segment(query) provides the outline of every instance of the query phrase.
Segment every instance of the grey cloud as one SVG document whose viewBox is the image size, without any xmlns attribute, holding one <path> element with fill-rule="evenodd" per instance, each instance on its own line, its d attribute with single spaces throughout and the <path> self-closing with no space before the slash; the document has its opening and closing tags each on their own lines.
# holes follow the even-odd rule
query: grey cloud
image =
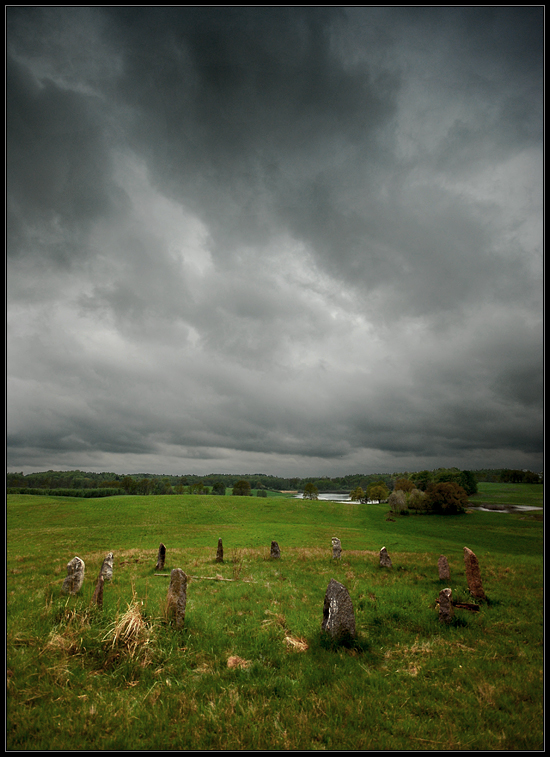
<svg viewBox="0 0 550 757">
<path fill-rule="evenodd" d="M 7 128 L 9 461 L 55 459 L 82 468 L 84 459 L 113 470 L 105 459 L 181 466 L 236 465 L 239 460 L 285 465 L 354 466 L 365 460 L 432 465 L 493 460 L 542 460 L 542 176 L 535 167 L 542 150 L 542 28 L 539 8 L 413 8 L 25 8 L 8 8 Z"/>
</svg>

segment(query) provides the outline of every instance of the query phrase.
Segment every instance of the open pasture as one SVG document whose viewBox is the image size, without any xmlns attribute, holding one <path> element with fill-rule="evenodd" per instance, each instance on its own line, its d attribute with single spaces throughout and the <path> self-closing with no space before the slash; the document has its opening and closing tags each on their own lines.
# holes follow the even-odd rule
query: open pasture
<svg viewBox="0 0 550 757">
<path fill-rule="evenodd" d="M 543 750 L 543 522 L 529 514 L 474 512 L 459 516 L 411 516 L 387 520 L 387 506 L 305 501 L 281 497 L 123 496 L 96 500 L 10 495 L 7 504 L 7 750 L 324 750 Z M 358 636 L 351 646 L 334 646 L 320 633 L 324 594 L 331 577 L 347 586 L 354 606 Z M 457 609 L 451 626 L 439 624 L 436 602 L 440 589 L 450 585 L 455 600 L 469 601 L 463 558 L 464 545 L 476 552 L 488 601 L 477 613 Z M 167 546 L 165 573 L 178 566 L 190 576 L 184 629 L 177 631 L 163 613 L 169 577 L 154 575 L 159 542 Z M 83 589 L 74 597 L 60 593 L 68 561 L 77 554 L 87 565 Z M 113 581 L 105 586 L 103 610 L 90 604 L 102 560 L 109 550 L 115 553 Z M 450 582 L 439 581 L 436 560 L 445 553 L 451 568 Z M 390 569 L 379 568 L 378 552 L 386 545 L 394 566 Z M 331 539 L 338 535 L 344 549 L 340 561 L 332 560 Z M 270 540 L 280 543 L 281 560 L 270 559 Z M 223 539 L 224 563 L 215 563 L 218 537 Z"/>
</svg>

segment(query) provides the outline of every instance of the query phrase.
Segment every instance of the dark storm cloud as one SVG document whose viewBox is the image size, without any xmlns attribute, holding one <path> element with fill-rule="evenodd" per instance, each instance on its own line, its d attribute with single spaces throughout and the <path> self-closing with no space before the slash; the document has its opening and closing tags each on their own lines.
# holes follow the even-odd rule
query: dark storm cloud
<svg viewBox="0 0 550 757">
<path fill-rule="evenodd" d="M 180 7 L 14 8 L 7 10 L 8 464 L 56 467 L 206 471 L 217 462 L 227 470 L 265 468 L 325 472 L 395 465 L 541 465 L 542 455 L 542 89 L 543 11 L 538 8 L 192 8 Z"/>
</svg>

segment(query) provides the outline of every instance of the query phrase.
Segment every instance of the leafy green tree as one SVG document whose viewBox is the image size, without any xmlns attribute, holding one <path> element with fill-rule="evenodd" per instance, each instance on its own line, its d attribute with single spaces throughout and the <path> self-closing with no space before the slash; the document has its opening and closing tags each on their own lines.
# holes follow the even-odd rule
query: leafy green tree
<svg viewBox="0 0 550 757">
<path fill-rule="evenodd" d="M 388 498 L 388 503 L 390 507 L 391 512 L 397 514 L 404 512 L 407 508 L 406 494 L 404 490 L 400 489 L 392 491 Z"/>
<path fill-rule="evenodd" d="M 410 510 L 420 512 L 426 511 L 429 505 L 429 503 L 425 494 L 425 493 L 420 490 L 415 488 L 408 494 L 407 505 Z"/>
<path fill-rule="evenodd" d="M 225 494 L 226 486 L 225 488 L 225 483 L 222 481 L 217 481 L 213 484 L 212 493 L 213 494 L 220 496 L 224 496 Z"/>
<path fill-rule="evenodd" d="M 373 501 L 381 502 L 387 500 L 389 495 L 389 491 L 386 484 L 382 481 L 370 483 L 366 491 L 367 499 Z"/>
<path fill-rule="evenodd" d="M 399 478 L 395 481 L 394 490 L 399 491 L 399 490 L 403 491 L 407 493 L 411 491 L 415 488 L 414 482 L 406 478 Z"/>
<path fill-rule="evenodd" d="M 316 485 L 311 482 L 307 482 L 304 487 L 303 497 L 304 499 L 317 500 L 318 498 L 319 491 Z"/>
<path fill-rule="evenodd" d="M 432 481 L 432 476 L 431 472 L 427 470 L 422 471 L 413 473 L 410 475 L 410 479 L 418 490 L 425 491 Z"/>
<path fill-rule="evenodd" d="M 468 504 L 468 496 L 466 492 L 460 485 L 455 482 L 441 482 L 432 484 L 426 491 L 426 496 L 430 509 L 434 512 L 442 514 L 455 514 L 464 512 Z"/>
<path fill-rule="evenodd" d="M 238 496 L 250 496 L 251 488 L 250 482 L 245 480 L 240 480 L 234 484 L 233 489 L 233 495 Z"/>
<path fill-rule="evenodd" d="M 478 489 L 476 476 L 471 471 L 467 470 L 463 470 L 458 477 L 457 482 L 470 496 L 477 493 Z"/>
<path fill-rule="evenodd" d="M 350 500 L 353 501 L 364 501 L 366 495 L 362 487 L 361 486 L 357 486 L 350 494 Z"/>
<path fill-rule="evenodd" d="M 122 487 L 127 494 L 137 494 L 137 481 L 127 474 L 122 480 Z"/>
</svg>

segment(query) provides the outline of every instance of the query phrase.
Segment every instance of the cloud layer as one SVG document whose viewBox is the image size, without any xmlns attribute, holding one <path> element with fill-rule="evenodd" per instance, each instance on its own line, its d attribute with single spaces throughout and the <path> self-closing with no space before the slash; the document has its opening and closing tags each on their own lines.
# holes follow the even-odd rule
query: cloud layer
<svg viewBox="0 0 550 757">
<path fill-rule="evenodd" d="M 166 473 L 257 472 L 302 476 L 457 466 L 542 468 L 543 428 L 542 289 L 543 8 L 194 8 L 178 7 L 62 8 L 7 8 L 7 461 L 9 470 L 79 469 Z"/>
</svg>

